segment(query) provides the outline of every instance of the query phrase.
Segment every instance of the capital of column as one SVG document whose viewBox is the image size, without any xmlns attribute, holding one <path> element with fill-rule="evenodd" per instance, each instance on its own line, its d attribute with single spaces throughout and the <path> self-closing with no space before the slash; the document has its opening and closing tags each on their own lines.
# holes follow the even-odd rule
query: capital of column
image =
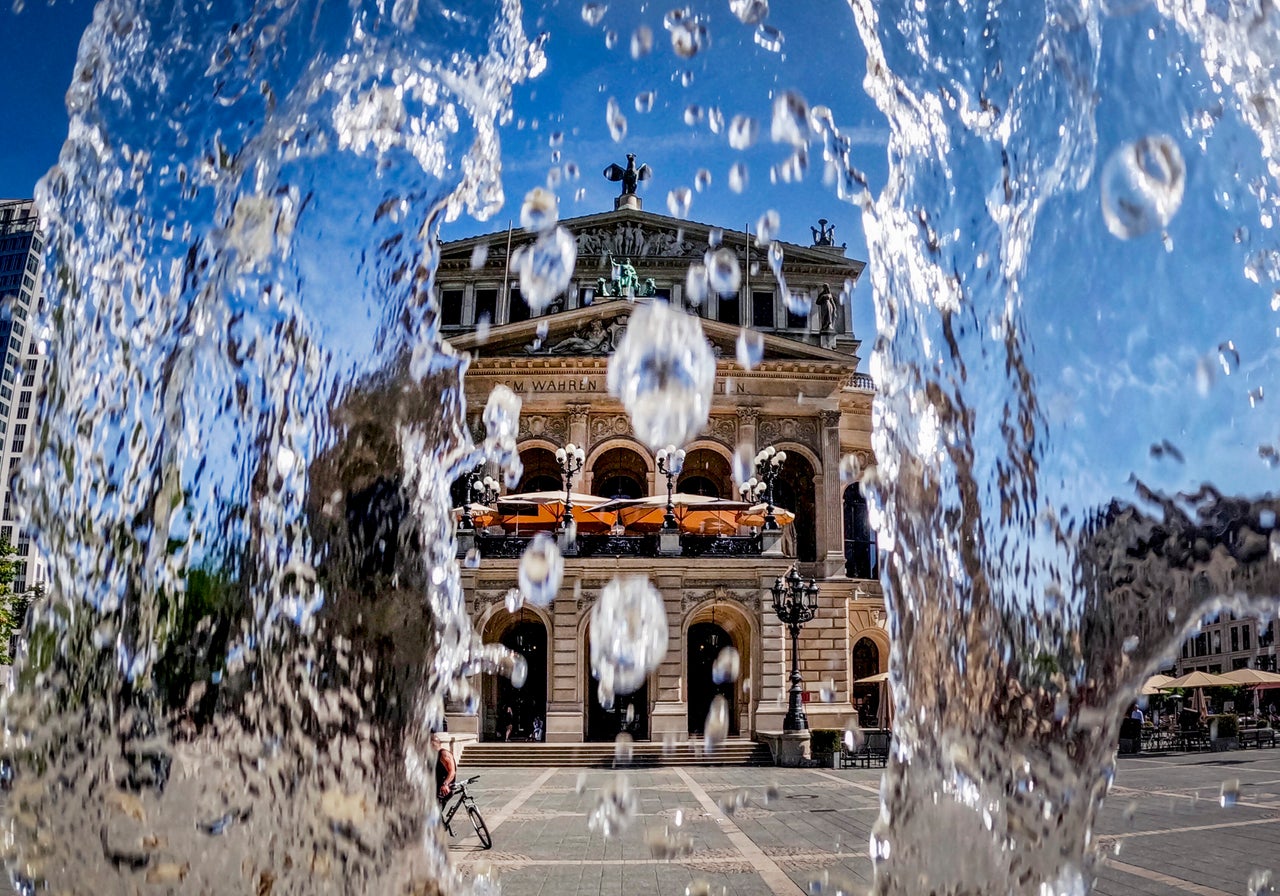
<svg viewBox="0 0 1280 896">
<path fill-rule="evenodd" d="M 824 429 L 837 428 L 839 424 L 842 414 L 839 410 L 819 410 L 819 416 L 821 424 Z"/>
<path fill-rule="evenodd" d="M 737 416 L 741 424 L 754 426 L 758 424 L 760 417 L 760 408 L 753 406 L 739 406 L 737 409 Z"/>
</svg>

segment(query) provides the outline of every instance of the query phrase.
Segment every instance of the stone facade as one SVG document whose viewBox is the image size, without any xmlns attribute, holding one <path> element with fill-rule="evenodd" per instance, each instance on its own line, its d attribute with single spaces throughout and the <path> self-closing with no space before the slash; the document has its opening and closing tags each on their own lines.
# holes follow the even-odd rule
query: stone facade
<svg viewBox="0 0 1280 896">
<path fill-rule="evenodd" d="M 852 454 L 863 467 L 874 463 L 870 441 L 872 385 L 857 369 L 857 342 L 842 308 L 834 335 L 790 311 L 765 263 L 733 297 L 713 297 L 696 312 L 718 360 L 715 395 L 708 424 L 690 444 L 678 488 L 735 499 L 731 473 L 735 449 L 774 446 L 788 454 L 775 502 L 798 514 L 782 543 L 742 556 L 567 557 L 563 586 L 551 608 L 508 611 L 505 596 L 515 585 L 518 559 L 487 556 L 462 571 L 469 610 L 484 642 L 500 642 L 529 656 L 530 678 L 518 694 L 496 677 L 483 676 L 477 714 L 451 704 L 450 731 L 495 737 L 502 703 L 517 703 L 515 735 L 526 733 L 531 715 L 543 717 L 548 740 L 609 739 L 622 728 L 641 738 L 685 737 L 700 730 L 713 690 L 732 705 L 731 732 L 742 736 L 782 729 L 790 670 L 790 638 L 772 610 L 771 585 L 793 565 L 820 584 L 819 611 L 799 637 L 810 727 L 842 727 L 858 712 L 854 702 L 879 699 L 879 689 L 853 685 L 856 652 L 864 675 L 887 669 L 888 649 L 874 547 L 855 486 L 840 481 L 841 459 Z M 603 259 L 629 257 L 641 281 L 654 280 L 658 300 L 680 305 L 689 264 L 702 259 L 714 238 L 738 253 L 743 272 L 767 257 L 752 237 L 625 208 L 563 223 L 575 236 L 579 254 L 574 282 L 547 314 L 530 317 L 506 260 L 529 236 L 503 232 L 444 245 L 437 281 L 444 329 L 455 349 L 472 356 L 464 385 L 474 418 L 495 385 L 509 386 L 523 401 L 518 441 L 526 476 L 515 492 L 560 489 L 552 453 L 569 442 L 585 449 L 585 464 L 573 490 L 606 497 L 666 495 L 666 483 L 650 450 L 635 438 L 625 412 L 606 390 L 607 353 L 631 309 L 630 301 L 597 295 Z M 617 575 L 646 575 L 664 597 L 669 633 L 667 656 L 639 694 L 618 701 L 611 716 L 596 705 L 588 651 L 588 616 L 601 589 Z M 837 289 L 855 280 L 863 267 L 832 247 L 782 246 L 789 289 L 815 296 L 825 282 Z M 700 662 L 731 644 L 741 657 L 741 674 L 733 684 L 715 689 Z M 747 371 L 734 360 L 739 333 L 752 323 L 763 337 L 763 360 Z M 849 513 L 859 517 L 850 542 Z"/>
</svg>

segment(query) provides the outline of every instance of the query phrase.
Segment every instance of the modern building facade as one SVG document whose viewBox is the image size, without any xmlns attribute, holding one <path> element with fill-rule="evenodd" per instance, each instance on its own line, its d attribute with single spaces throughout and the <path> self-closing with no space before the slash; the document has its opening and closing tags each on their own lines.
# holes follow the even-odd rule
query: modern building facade
<svg viewBox="0 0 1280 896">
<path fill-rule="evenodd" d="M 535 719 L 551 741 L 611 740 L 622 730 L 640 739 L 682 738 L 701 733 L 714 697 L 726 698 L 731 736 L 783 729 L 791 660 L 790 638 L 772 610 L 771 586 L 793 565 L 818 584 L 817 615 L 801 631 L 799 653 L 809 727 L 843 727 L 855 716 L 872 725 L 881 711 L 881 688 L 853 682 L 887 669 L 888 651 L 875 540 L 854 470 L 874 465 L 871 443 L 872 382 L 857 369 L 859 341 L 837 296 L 849 294 L 864 265 L 846 257 L 825 220 L 814 231 L 813 245 L 776 243 L 772 248 L 750 234 L 645 212 L 636 196 L 623 193 L 613 211 L 562 221 L 577 245 L 573 281 L 544 314 L 534 315 L 522 298 L 514 260 L 533 235 L 504 231 L 444 244 L 436 277 L 442 330 L 454 349 L 472 356 L 464 384 L 477 435 L 482 437 L 478 416 L 494 386 L 506 385 L 523 400 L 518 445 L 524 470 L 518 493 L 563 491 L 565 482 L 555 452 L 569 443 L 583 449 L 583 467 L 572 490 L 604 498 L 666 497 L 668 484 L 653 452 L 636 438 L 624 409 L 605 387 L 609 358 L 637 304 L 664 301 L 696 313 L 716 359 L 716 386 L 708 424 L 684 449 L 684 468 L 671 484 L 677 492 L 734 499 L 734 453 L 774 447 L 787 453 L 775 486 L 774 502 L 796 515 L 781 541 L 745 525 L 731 534 L 685 532 L 676 551 L 659 551 L 655 537 L 622 532 L 578 533 L 558 597 L 549 608 L 507 607 L 528 533 L 492 527 L 475 535 L 478 563 L 463 563 L 463 582 L 474 625 L 486 643 L 501 643 L 525 656 L 529 671 L 521 689 L 497 675 L 477 680 L 478 708 L 449 704 L 449 731 L 491 739 L 505 730 L 506 713 L 514 706 L 516 737 L 532 734 Z M 645 575 L 663 596 L 670 639 L 665 659 L 639 690 L 604 709 L 597 700 L 590 662 L 589 615 L 602 587 L 625 575 Z M 738 289 L 690 304 L 689 271 L 721 247 L 734 252 L 741 275 Z M 723 648 L 737 649 L 741 670 L 736 680 L 716 684 L 710 669 Z M 737 361 L 739 337 L 746 331 L 761 359 L 748 370 Z M 786 295 L 770 267 L 771 251 L 787 285 Z M 465 483 L 455 486 L 456 505 L 468 497 Z"/>
<path fill-rule="evenodd" d="M 34 550 L 30 536 L 16 520 L 12 481 L 36 427 L 37 395 L 45 374 L 46 358 L 41 344 L 33 332 L 34 315 L 40 296 L 44 236 L 40 230 L 37 211 L 33 199 L 0 200 L 0 344 L 3 362 L 0 374 L 0 453 L 4 466 L 3 486 L 4 496 L 0 532 L 15 551 L 18 566 L 12 587 L 15 593 L 27 591 L 46 579 L 44 563 Z"/>
</svg>

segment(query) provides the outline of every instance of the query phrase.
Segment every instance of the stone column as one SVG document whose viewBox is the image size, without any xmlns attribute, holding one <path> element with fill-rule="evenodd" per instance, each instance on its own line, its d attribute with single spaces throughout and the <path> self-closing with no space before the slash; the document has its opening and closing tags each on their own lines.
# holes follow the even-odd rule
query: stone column
<svg viewBox="0 0 1280 896">
<path fill-rule="evenodd" d="M 584 738 L 586 699 L 595 697 L 586 693 L 585 671 L 580 663 L 587 661 L 583 654 L 585 645 L 579 645 L 577 624 L 580 614 L 575 600 L 561 598 L 552 605 L 552 630 L 548 633 L 550 677 L 545 737 L 548 742 L 582 742 Z M 561 593 L 573 594 L 573 583 L 565 580 Z M 583 594 L 583 613 L 589 606 Z"/>
<path fill-rule="evenodd" d="M 650 738 L 656 742 L 672 734 L 679 740 L 687 739 L 687 708 L 684 677 L 685 667 L 684 633 L 681 629 L 683 614 L 683 576 L 678 573 L 666 573 L 653 576 L 654 585 L 662 594 L 667 613 L 668 641 L 666 656 L 650 679 L 652 706 L 650 721 Z"/>
<path fill-rule="evenodd" d="M 822 453 L 823 473 L 815 483 L 821 507 L 826 512 L 819 514 L 824 525 L 819 531 L 818 558 L 823 561 L 825 576 L 842 576 L 844 571 L 843 528 L 843 485 L 840 480 L 839 469 L 841 457 L 839 427 L 841 413 L 837 410 L 823 410 L 819 412 L 821 427 L 820 441 Z"/>
<path fill-rule="evenodd" d="M 737 441 L 739 446 L 747 445 L 753 457 L 759 449 L 757 432 L 760 416 L 760 408 L 752 406 L 741 406 L 737 407 L 738 425 Z"/>
<path fill-rule="evenodd" d="M 588 415 L 591 405 L 582 403 L 569 403 L 567 407 L 569 424 L 567 441 L 587 450 L 588 446 Z"/>
</svg>

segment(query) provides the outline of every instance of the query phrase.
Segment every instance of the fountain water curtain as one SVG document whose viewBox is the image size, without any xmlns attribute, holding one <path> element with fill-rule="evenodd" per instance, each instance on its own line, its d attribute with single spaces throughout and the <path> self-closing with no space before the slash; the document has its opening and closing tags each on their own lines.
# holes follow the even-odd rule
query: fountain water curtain
<svg viewBox="0 0 1280 896">
<path fill-rule="evenodd" d="M 447 485 L 483 461 L 516 486 L 519 397 L 499 386 L 484 409 L 485 439 L 471 442 L 459 386 L 466 364 L 441 345 L 431 290 L 440 220 L 501 205 L 496 124 L 510 113 L 511 90 L 545 65 L 515 0 L 460 4 L 103 0 L 84 39 L 69 99 L 71 134 L 38 196 L 50 237 L 48 346 L 54 362 L 36 460 L 21 491 L 54 577 L 5 714 L 18 773 L 7 813 L 6 859 L 19 876 L 58 891 L 133 892 L 143 880 L 196 892 L 379 893 L 462 890 L 431 823 L 428 736 L 449 696 L 476 705 L 466 675 L 511 664 L 472 632 L 459 591 Z M 1111 779 L 1120 713 L 1141 682 L 1204 616 L 1223 607 L 1273 612 L 1277 586 L 1276 429 L 1262 396 L 1276 393 L 1278 86 L 1265 61 L 1280 55 L 1280 12 L 1267 5 L 1142 0 L 888 3 L 850 0 L 868 59 L 866 88 L 890 122 L 888 186 L 872 197 L 839 128 L 792 92 L 778 95 L 774 130 L 800 154 L 819 144 L 836 194 L 862 208 L 877 312 L 875 439 L 879 465 L 863 476 L 885 549 L 896 735 L 872 843 L 877 893 L 1085 893 L 1096 870 L 1089 828 Z M 696 318 L 634 315 L 611 379 L 649 444 L 686 443 L 705 423 L 714 370 Z M 542 215 L 547 251 L 521 268 L 531 295 L 554 294 L 575 261 L 568 234 Z"/>
</svg>

